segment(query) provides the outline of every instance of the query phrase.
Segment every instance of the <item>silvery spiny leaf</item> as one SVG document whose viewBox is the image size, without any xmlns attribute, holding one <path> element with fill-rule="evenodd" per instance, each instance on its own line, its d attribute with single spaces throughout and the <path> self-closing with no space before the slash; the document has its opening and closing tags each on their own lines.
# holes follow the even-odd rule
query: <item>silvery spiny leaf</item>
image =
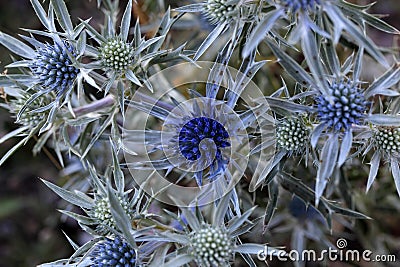
<svg viewBox="0 0 400 267">
<path fill-rule="evenodd" d="M 278 176 L 278 181 L 281 186 L 287 190 L 293 193 L 303 200 L 306 204 L 313 205 L 313 203 L 316 203 L 316 195 L 314 191 L 306 185 L 300 181 L 300 179 L 296 178 L 291 175 L 284 172 L 281 172 Z M 369 219 L 369 217 L 365 215 L 355 211 L 345 208 L 341 207 L 335 203 L 328 200 L 320 196 L 318 206 L 314 207 L 319 210 L 324 217 L 330 230 L 332 226 L 332 214 L 337 213 L 342 215 L 360 219 Z"/>
<path fill-rule="evenodd" d="M 239 37 L 241 36 L 244 25 L 245 17 L 250 15 L 250 8 L 243 4 L 242 1 L 236 0 L 207 0 L 201 3 L 193 4 L 177 8 L 176 11 L 184 13 L 201 12 L 209 19 L 211 23 L 216 25 L 213 29 L 199 46 L 194 56 L 194 60 L 198 60 L 211 45 L 216 42 L 219 36 L 225 33 L 229 33 L 231 35 L 230 42 L 232 42 L 233 49 L 237 45 Z"/>
<path fill-rule="evenodd" d="M 369 54 L 381 64 L 387 67 L 387 63 L 380 50 L 364 33 L 365 23 L 380 30 L 394 34 L 398 34 L 400 32 L 377 17 L 367 13 L 368 7 L 362 7 L 342 1 L 316 0 L 298 1 L 287 0 L 279 1 L 266 0 L 259 2 L 261 6 L 269 4 L 275 8 L 266 8 L 266 13 L 261 12 L 258 20 L 254 20 L 252 29 L 242 53 L 245 58 L 251 51 L 255 49 L 261 41 L 270 38 L 267 34 L 270 33 L 275 25 L 281 25 L 277 21 L 282 20 L 288 23 L 290 29 L 288 38 L 289 42 L 293 44 L 297 43 L 301 40 L 303 51 L 307 54 L 307 50 L 312 48 L 309 43 L 310 39 L 314 32 L 322 37 L 331 39 L 336 45 L 341 37 L 350 40 L 354 40 L 357 46 L 365 48 Z M 312 58 L 308 57 L 307 60 L 310 65 Z"/>
</svg>

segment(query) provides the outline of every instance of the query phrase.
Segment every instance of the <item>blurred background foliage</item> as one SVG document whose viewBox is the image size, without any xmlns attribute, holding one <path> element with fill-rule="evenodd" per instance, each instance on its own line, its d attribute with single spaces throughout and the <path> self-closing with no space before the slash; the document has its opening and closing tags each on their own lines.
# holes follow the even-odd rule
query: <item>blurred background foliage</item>
<svg viewBox="0 0 400 267">
<path fill-rule="evenodd" d="M 79 243 L 83 242 L 87 237 L 83 235 L 75 221 L 63 218 L 57 211 L 64 203 L 37 178 L 42 177 L 55 183 L 59 182 L 59 167 L 52 152 L 45 150 L 34 156 L 31 151 L 34 142 L 31 141 L 11 157 L 0 169 L 0 266 L 34 266 L 40 263 L 67 257 L 73 253 L 63 233 L 63 231 Z M 388 243 L 399 250 L 390 252 L 400 257 L 400 201 L 397 195 L 377 195 L 373 189 L 367 194 L 354 195 L 357 209 L 374 219 L 365 221 L 357 221 L 352 228 L 353 235 L 358 238 L 349 240 L 349 247 L 364 247 L 370 243 L 372 248 L 382 246 L 382 252 Z M 20 28 L 39 28 L 40 24 L 35 15 L 28 0 L 15 0 L 11 1 L 0 1 L 0 31 L 15 35 L 24 33 Z M 279 214 L 271 223 L 267 236 L 272 239 L 281 239 L 278 243 L 290 247 L 290 236 L 285 234 L 290 227 L 306 227 L 306 223 L 300 221 L 286 203 L 290 202 L 290 195 L 280 201 Z M 168 5 L 174 7 L 190 3 L 190 1 L 169 1 L 143 0 L 138 2 L 133 11 L 135 17 L 139 17 L 144 28 L 150 33 L 160 15 Z M 77 1 L 70 0 L 66 2 L 74 19 L 92 17 L 92 25 L 100 25 L 101 13 L 96 7 L 96 1 Z M 379 0 L 372 8 L 370 13 L 389 15 L 383 20 L 400 29 L 400 6 L 398 0 Z M 208 26 L 188 24 L 184 21 L 177 23 L 180 27 L 179 31 L 171 31 L 172 43 L 181 43 L 184 39 L 189 40 L 202 31 L 205 37 Z M 0 109 L 0 137 L 13 129 L 14 118 L 10 118 L 8 111 Z M 372 30 L 368 32 L 377 44 L 388 47 L 399 41 L 384 33 Z M 269 83 L 276 87 L 280 84 L 278 65 L 268 67 L 273 74 L 265 81 L 260 81 L 261 85 Z M 0 46 L 0 72 L 4 71 L 3 67 L 11 61 L 7 51 Z M 366 64 L 365 76 L 372 78 L 377 76 L 374 64 Z M 6 153 L 17 140 L 10 140 L 0 146 L 0 155 Z M 363 175 L 365 179 L 357 179 L 366 182 L 367 174 L 361 170 L 353 173 L 348 173 L 349 179 Z M 379 187 L 391 186 L 392 179 L 379 180 Z M 333 232 L 346 233 L 345 226 L 339 224 Z M 368 0 L 352 1 L 359 4 L 367 4 L 373 2 Z M 351 266 L 344 263 L 336 262 L 329 266 Z M 272 262 L 270 266 L 283 266 L 279 263 Z M 120 0 L 121 7 L 127 2 Z M 194 41 L 189 43 L 189 47 L 195 45 Z M 261 197 L 257 201 L 268 201 Z M 371 266 L 361 262 L 360 266 Z M 253 240 L 258 237 L 248 237 Z M 165 6 L 160 6 L 161 1 Z"/>
</svg>

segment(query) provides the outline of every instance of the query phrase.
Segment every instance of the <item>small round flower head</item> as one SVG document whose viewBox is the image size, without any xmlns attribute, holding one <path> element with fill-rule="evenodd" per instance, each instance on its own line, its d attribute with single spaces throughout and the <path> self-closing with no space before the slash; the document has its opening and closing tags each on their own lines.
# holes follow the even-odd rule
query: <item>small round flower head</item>
<svg viewBox="0 0 400 267">
<path fill-rule="evenodd" d="M 302 150 L 306 146 L 309 135 L 309 131 L 302 121 L 298 119 L 286 118 L 278 123 L 276 131 L 278 147 L 290 151 L 297 152 Z"/>
<path fill-rule="evenodd" d="M 332 84 L 329 91 L 331 97 L 331 101 L 324 96 L 317 97 L 317 110 L 319 119 L 330 128 L 337 132 L 342 130 L 346 131 L 350 128 L 352 124 L 359 124 L 361 119 L 365 116 L 364 114 L 367 108 L 368 103 L 360 89 L 350 82 L 340 81 Z"/>
<path fill-rule="evenodd" d="M 193 232 L 190 240 L 191 242 L 192 252 L 196 259 L 197 264 L 200 266 L 226 266 L 230 259 L 232 254 L 231 241 L 227 232 L 222 229 L 221 228 L 205 224 L 203 224 L 203 227 L 195 232 Z"/>
<path fill-rule="evenodd" d="M 79 70 L 72 65 L 72 62 L 68 54 L 74 56 L 76 55 L 72 46 L 65 43 L 61 45 L 56 43 L 53 45 L 46 44 L 43 48 L 38 49 L 37 54 L 30 67 L 33 73 L 39 80 L 42 86 L 42 87 L 54 90 L 60 95 L 64 92 L 72 85 L 76 78 Z"/>
<path fill-rule="evenodd" d="M 126 70 L 132 62 L 133 58 L 134 49 L 131 45 L 117 38 L 113 38 L 104 43 L 100 48 L 100 53 L 99 57 L 103 60 L 104 65 L 108 68 L 120 72 Z"/>
<path fill-rule="evenodd" d="M 216 23 L 228 21 L 238 15 L 238 12 L 236 8 L 236 4 L 230 4 L 234 1 L 228 0 L 207 0 L 206 4 L 205 5 L 205 11 L 206 16 L 210 19 L 211 23 Z"/>
<path fill-rule="evenodd" d="M 289 12 L 293 14 L 299 11 L 305 12 L 308 11 L 314 11 L 317 5 L 321 4 L 321 0 L 280 0 L 280 4 L 285 7 L 285 9 Z"/>
<path fill-rule="evenodd" d="M 378 127 L 375 132 L 374 135 L 374 142 L 377 148 L 385 152 L 390 155 L 399 155 L 400 151 L 400 128 L 396 127 Z"/>
<path fill-rule="evenodd" d="M 107 197 L 100 197 L 95 200 L 95 206 L 92 213 L 94 217 L 98 219 L 103 225 L 106 225 L 112 228 L 116 228 L 115 222 L 112 216 L 111 211 L 109 200 Z M 129 217 L 132 212 L 129 203 L 126 198 L 124 198 L 120 196 L 118 196 L 118 198 L 122 207 Z M 101 226 L 98 230 L 102 232 L 108 232 L 108 230 L 102 231 Z"/>
<path fill-rule="evenodd" d="M 39 123 L 43 121 L 46 116 L 46 112 L 31 112 L 37 109 L 43 107 L 49 103 L 46 102 L 45 95 L 37 98 L 28 106 L 25 109 L 20 115 L 19 119 L 17 122 L 22 125 L 31 128 L 36 127 Z M 18 114 L 28 100 L 30 99 L 31 95 L 25 94 L 19 98 L 11 100 L 10 105 L 13 113 Z"/>
<path fill-rule="evenodd" d="M 240 138 L 242 138 L 241 124 L 229 108 L 223 102 L 204 97 L 197 97 L 181 103 L 180 105 L 172 109 L 164 121 L 160 145 L 168 162 L 173 167 L 193 173 L 198 185 L 202 185 L 203 177 L 206 177 L 209 181 L 213 181 L 229 168 L 231 152 L 235 147 L 236 142 L 232 143 L 232 137 L 236 135 Z"/>
<path fill-rule="evenodd" d="M 216 156 L 216 160 L 222 160 L 221 148 L 229 147 L 230 143 L 226 141 L 229 137 L 229 135 L 222 124 L 215 120 L 210 118 L 205 117 L 201 117 L 192 119 L 185 124 L 180 131 L 179 136 L 179 147 L 180 151 L 185 158 L 192 161 L 199 159 L 201 155 L 199 147 L 201 142 L 205 139 L 208 138 L 212 139 L 217 149 Z"/>
<path fill-rule="evenodd" d="M 90 255 L 90 259 L 93 264 L 89 266 L 98 267 L 131 267 L 135 266 L 136 258 L 136 254 L 129 244 L 117 236 L 113 240 L 108 238 L 105 241 L 98 244 L 96 246 Z"/>
</svg>

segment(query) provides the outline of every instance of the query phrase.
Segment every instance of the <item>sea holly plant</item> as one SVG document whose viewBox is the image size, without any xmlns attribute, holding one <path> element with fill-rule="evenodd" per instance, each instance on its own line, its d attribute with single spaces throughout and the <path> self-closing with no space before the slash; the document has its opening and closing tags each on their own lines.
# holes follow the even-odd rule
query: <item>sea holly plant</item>
<svg viewBox="0 0 400 267">
<path fill-rule="evenodd" d="M 69 103 L 71 99 L 73 90 L 76 84 L 84 78 L 78 66 L 78 61 L 82 53 L 82 45 L 77 46 L 79 36 L 83 29 L 83 24 L 73 27 L 63 2 L 51 1 L 48 13 L 48 15 L 38 1 L 32 0 L 32 5 L 35 11 L 46 30 L 44 31 L 32 30 L 26 29 L 30 36 L 21 36 L 29 45 L 5 33 L 0 33 L 0 43 L 21 59 L 6 66 L 8 68 L 17 68 L 24 69 L 23 74 L 7 74 L 2 77 L 2 86 L 14 90 L 22 89 L 31 93 L 31 96 L 26 102 L 17 115 L 17 121 L 29 105 L 42 95 L 53 94 L 53 99 L 50 104 L 35 111 L 36 112 L 43 112 L 50 109 L 46 123 L 42 126 L 41 131 L 45 130 L 50 127 L 54 120 L 59 108 Z M 57 32 L 54 17 L 54 12 L 57 16 L 59 24 L 66 33 Z M 46 42 L 41 42 L 34 36 L 47 38 Z"/>
<path fill-rule="evenodd" d="M 118 266 L 115 264 L 125 264 L 122 266 L 133 266 L 148 257 L 154 246 L 150 245 L 144 245 L 143 240 L 139 243 L 135 239 L 145 233 L 149 234 L 153 225 L 148 225 L 154 215 L 150 214 L 147 210 L 150 204 L 150 199 L 145 196 L 142 190 L 138 189 L 134 189 L 124 190 L 124 183 L 125 177 L 119 166 L 118 162 L 114 160 L 113 169 L 108 169 L 105 175 L 99 177 L 92 165 L 87 165 L 90 175 L 90 181 L 93 187 L 92 192 L 92 197 L 78 190 L 72 191 L 67 190 L 45 180 L 43 181 L 51 190 L 71 204 L 78 206 L 87 214 L 83 215 L 67 210 L 61 210 L 62 213 L 76 220 L 81 227 L 95 238 L 82 246 L 73 245 L 76 251 L 68 260 L 62 260 L 57 263 L 79 263 L 79 266 Z M 111 152 L 115 156 L 116 150 Z M 115 183 L 116 188 L 112 187 Z"/>
<path fill-rule="evenodd" d="M 212 44 L 223 34 L 229 34 L 230 38 L 224 47 L 232 50 L 237 46 L 244 30 L 246 22 L 253 14 L 255 6 L 251 3 L 245 3 L 245 1 L 237 0 L 206 0 L 199 3 L 191 4 L 177 8 L 176 11 L 184 13 L 199 13 L 207 19 L 211 25 L 216 25 L 213 29 L 200 45 L 194 56 L 195 60 L 199 59 Z"/>
<path fill-rule="evenodd" d="M 165 77 L 171 81 L 172 87 L 191 86 L 197 87 L 205 84 L 205 96 L 194 90 L 188 90 L 189 99 L 185 97 L 185 91 L 177 91 L 159 86 L 157 91 L 152 95 L 143 96 L 147 88 L 138 91 L 129 103 L 129 112 L 138 112 L 148 114 L 142 125 L 125 123 L 123 134 L 123 145 L 127 159 L 126 166 L 137 176 L 142 176 L 136 173 L 147 173 L 146 180 L 157 179 L 159 184 L 165 175 L 167 184 L 170 176 L 174 174 L 179 177 L 174 184 L 187 183 L 192 177 L 200 190 L 199 194 L 191 200 L 207 204 L 215 198 L 220 198 L 227 188 L 234 190 L 234 186 L 241 178 L 246 169 L 247 162 L 259 155 L 263 156 L 262 160 L 254 159 L 253 181 L 262 181 L 263 170 L 274 153 L 264 151 L 263 143 L 271 142 L 269 133 L 274 130 L 273 120 L 268 113 L 269 108 L 266 101 L 254 102 L 253 99 L 263 96 L 257 87 L 252 87 L 250 78 L 265 62 L 246 61 L 241 67 L 243 72 L 231 73 L 224 65 L 217 63 L 213 64 L 198 62 L 198 66 L 189 63 L 182 65 L 188 70 L 197 71 L 200 65 L 204 70 L 211 68 L 210 72 L 203 72 L 204 76 L 193 81 L 189 80 L 182 81 L 178 84 L 173 84 L 176 67 L 169 68 L 151 77 L 150 82 L 156 84 Z M 163 122 L 160 130 L 158 124 L 147 125 L 153 116 Z M 246 109 L 235 109 L 238 101 L 246 102 Z M 246 93 L 241 96 L 247 86 L 252 99 Z M 234 201 L 237 211 L 239 201 L 236 195 Z M 225 95 L 220 99 L 216 96 L 221 93 Z M 179 189 L 174 186 L 170 188 Z"/>
<path fill-rule="evenodd" d="M 373 191 L 373 196 L 392 207 L 399 200 L 390 193 L 400 190 L 399 162 L 400 142 L 399 96 L 400 70 L 394 49 L 377 47 L 369 35 L 370 26 L 391 35 L 400 33 L 379 16 L 368 14 L 372 4 L 361 6 L 340 0 L 227 0 L 175 1 L 170 8 L 162 1 L 127 1 L 99 0 L 92 4 L 100 10 L 101 19 L 95 17 L 76 18 L 63 0 L 52 0 L 45 6 L 40 0 L 30 0 L 42 29 L 24 29 L 25 34 L 18 37 L 0 32 L 0 44 L 10 51 L 12 61 L 0 76 L 0 105 L 15 121 L 15 129 L 0 137 L 0 144 L 15 137 L 23 138 L 0 159 L 0 165 L 29 140 L 35 139 L 34 154 L 45 149 L 60 169 L 64 179 L 42 178 L 43 183 L 67 203 L 60 210 L 64 217 L 76 221 L 81 230 L 90 236 L 90 240 L 75 242 L 66 234 L 67 240 L 75 252 L 67 257 L 41 266 L 258 266 L 262 254 L 283 255 L 290 249 L 305 250 L 316 246 L 333 247 L 332 237 L 340 236 L 345 226 L 346 235 L 367 244 L 362 228 L 355 226 L 359 221 L 379 218 L 375 207 L 359 195 Z M 204 18 L 210 32 L 193 38 L 190 21 Z M 393 189 L 379 186 L 387 181 L 376 177 L 393 175 Z M 374 69 L 364 62 L 368 60 L 375 62 Z M 199 61 L 204 54 L 211 62 Z M 381 224 L 371 220 L 365 225 Z M 398 247 L 387 244 L 394 251 Z"/>
<path fill-rule="evenodd" d="M 396 117 L 391 114 L 383 114 L 375 117 L 376 121 L 373 125 L 371 122 L 370 128 L 361 133 L 356 138 L 358 141 L 365 142 L 363 154 L 365 155 L 372 150 L 374 151 L 370 162 L 370 170 L 366 187 L 366 191 L 370 190 L 371 187 L 378 173 L 382 161 L 389 165 L 398 194 L 400 195 L 399 158 L 399 127 L 397 115 Z"/>
<path fill-rule="evenodd" d="M 32 0 L 31 4 L 45 30 L 35 30 L 25 29 L 29 36 L 21 36 L 25 43 L 5 33 L 1 33 L 0 43 L 14 54 L 18 56 L 17 60 L 6 66 L 9 71 L 1 76 L 1 83 L 7 96 L 11 97 L 10 102 L 11 112 L 16 113 L 16 121 L 22 123 L 23 127 L 7 135 L 7 139 L 21 134 L 26 135 L 24 139 L 7 154 L 2 158 L 2 162 L 6 159 L 19 147 L 27 142 L 33 135 L 47 131 L 40 139 L 35 149 L 39 151 L 50 135 L 54 135 L 67 117 L 73 117 L 73 103 L 79 101 L 76 97 L 83 94 L 83 81 L 93 84 L 92 79 L 86 75 L 87 70 L 81 68 L 79 64 L 84 51 L 84 35 L 82 35 L 84 24 L 80 24 L 74 28 L 64 2 L 51 1 L 47 13 L 37 0 Z M 60 148 L 58 143 L 56 147 L 57 154 L 62 163 Z M 64 32 L 58 32 L 56 20 Z M 36 122 L 26 124 L 28 120 Z M 21 73 L 14 73 L 17 68 Z"/>
<path fill-rule="evenodd" d="M 282 33 L 285 39 L 281 40 L 290 44 L 294 44 L 301 43 L 303 51 L 310 68 L 317 74 L 313 61 L 313 52 L 315 52 L 315 45 L 312 37 L 314 33 L 324 38 L 330 39 L 334 45 L 340 42 L 348 45 L 353 44 L 365 48 L 368 53 L 381 64 L 388 65 L 380 50 L 374 43 L 365 33 L 366 25 L 370 26 L 387 33 L 396 34 L 400 32 L 395 28 L 382 21 L 379 17 L 369 14 L 367 11 L 373 4 L 362 6 L 354 4 L 341 0 L 265 0 L 259 2 L 261 11 L 253 23 L 253 29 L 243 50 L 243 56 L 247 56 L 256 46 L 265 39 L 267 34 L 277 37 Z M 276 23 L 282 20 L 284 23 Z M 279 24 L 279 28 L 275 26 Z"/>
<path fill-rule="evenodd" d="M 240 240 L 240 235 L 250 230 L 256 223 L 251 221 L 249 218 L 256 207 L 247 211 L 241 215 L 233 215 L 229 221 L 225 222 L 224 218 L 229 210 L 231 192 L 222 197 L 216 206 L 212 204 L 207 214 L 202 213 L 208 210 L 203 206 L 201 211 L 196 207 L 181 207 L 181 218 L 176 218 L 180 223 L 180 227 L 172 231 L 159 233 L 160 237 L 155 239 L 159 242 L 163 242 L 165 246 L 170 247 L 172 243 L 180 249 L 169 254 L 167 249 L 163 249 L 165 255 L 156 259 L 150 266 L 181 266 L 190 262 L 194 262 L 199 266 L 228 266 L 233 260 L 236 254 L 241 255 L 250 266 L 256 266 L 254 260 L 249 256 L 265 250 L 272 255 L 285 252 L 278 248 L 268 247 L 259 244 L 245 243 Z"/>
<path fill-rule="evenodd" d="M 288 90 L 285 85 L 280 92 L 275 92 L 272 96 L 267 98 L 270 104 L 280 116 L 307 116 L 310 133 L 308 140 L 304 136 L 302 140 L 307 140 L 309 145 L 315 152 L 310 155 L 317 155 L 318 168 L 316 180 L 316 205 L 323 192 L 329 179 L 337 168 L 341 167 L 346 161 L 353 146 L 354 132 L 359 132 L 368 129 L 368 125 L 379 119 L 380 124 L 389 124 L 392 120 L 397 121 L 396 115 L 388 116 L 375 113 L 379 106 L 379 102 L 375 100 L 377 96 L 396 97 L 399 93 L 391 88 L 400 81 L 398 66 L 394 65 L 367 87 L 360 79 L 360 74 L 362 70 L 362 64 L 363 48 L 354 54 L 351 54 L 341 66 L 335 49 L 332 49 L 331 42 L 321 42 L 320 50 L 321 59 L 326 58 L 326 63 L 321 60 L 319 73 L 323 74 L 322 78 L 315 79 L 306 72 L 291 58 L 286 54 L 273 42 L 269 42 L 272 51 L 281 58 L 281 64 L 296 81 L 298 90 L 294 96 L 287 95 Z M 286 134 L 285 137 L 291 138 L 290 143 L 298 142 L 298 136 L 301 132 L 294 136 Z M 321 89 L 317 80 L 324 81 L 328 88 L 327 92 Z M 274 163 L 278 164 L 284 153 L 279 153 Z M 278 133 L 278 140 L 282 140 L 282 134 Z M 279 97 L 283 95 L 286 99 Z"/>
<path fill-rule="evenodd" d="M 146 82 L 149 69 L 155 64 L 186 57 L 182 54 L 183 46 L 173 51 L 160 49 L 166 38 L 170 28 L 179 16 L 174 18 L 169 17 L 171 12 L 167 11 L 161 21 L 159 28 L 154 37 L 146 40 L 142 35 L 139 20 L 135 23 L 134 27 L 131 27 L 131 20 L 132 0 L 130 0 L 127 5 L 122 17 L 119 27 L 119 34 L 114 24 L 110 13 L 106 12 L 106 26 L 100 33 L 89 24 L 85 23 L 87 32 L 95 42 L 92 46 L 88 46 L 88 52 L 94 57 L 95 61 L 88 64 L 92 69 L 106 71 L 106 79 L 103 77 L 98 77 L 107 95 L 114 82 L 119 81 L 119 98 L 123 98 L 125 81 L 129 81 L 138 86 Z M 133 33 L 133 37 L 131 41 L 127 40 L 131 30 Z"/>
<path fill-rule="evenodd" d="M 57 1 L 50 2 L 47 14 L 38 0 L 31 0 L 32 6 L 46 31 L 26 30 L 30 35 L 21 37 L 34 48 L 5 33 L 1 33 L 0 43 L 17 55 L 23 58 L 6 66 L 10 71 L 17 68 L 24 71 L 20 74 L 6 74 L 1 77 L 1 84 L 5 89 L 7 96 L 11 97 L 10 102 L 18 103 L 18 108 L 15 104 L 11 105 L 12 112 L 16 112 L 16 121 L 24 120 L 28 117 L 36 118 L 36 124 L 26 125 L 4 137 L 1 142 L 22 133 L 28 135 L 20 142 L 18 147 L 26 143 L 29 138 L 38 133 L 48 130 L 49 134 L 43 135 L 36 150 L 38 151 L 51 135 L 57 135 L 55 139 L 67 146 L 69 151 L 83 158 L 87 156 L 93 146 L 108 127 L 116 124 L 117 117 L 124 109 L 124 94 L 133 91 L 135 87 L 129 84 L 139 86 L 146 81 L 147 72 L 162 63 L 188 57 L 183 54 L 183 45 L 177 49 L 164 49 L 163 44 L 170 28 L 177 18 L 171 18 L 169 12 L 165 13 L 155 37 L 145 41 L 141 34 L 139 22 L 135 24 L 132 41 L 128 43 L 128 36 L 131 29 L 131 16 L 132 2 L 128 3 L 119 26 L 120 33 L 116 34 L 114 18 L 116 10 L 105 10 L 106 26 L 101 34 L 92 27 L 89 20 L 83 21 L 74 29 L 65 3 Z M 105 95 L 102 99 L 96 99 L 91 93 L 87 93 L 85 87 L 90 87 L 95 94 L 103 90 Z M 56 149 L 59 160 L 62 161 L 60 144 Z M 89 135 L 93 138 L 88 142 L 78 136 Z M 59 25 L 64 32 L 56 32 L 56 18 Z M 6 160 L 12 152 L 3 157 L 2 161 Z M 51 40 L 42 43 L 42 38 Z M 47 104 L 37 106 L 39 102 Z M 125 86 L 129 88 L 126 93 Z M 93 46 L 90 40 L 94 40 Z"/>
</svg>

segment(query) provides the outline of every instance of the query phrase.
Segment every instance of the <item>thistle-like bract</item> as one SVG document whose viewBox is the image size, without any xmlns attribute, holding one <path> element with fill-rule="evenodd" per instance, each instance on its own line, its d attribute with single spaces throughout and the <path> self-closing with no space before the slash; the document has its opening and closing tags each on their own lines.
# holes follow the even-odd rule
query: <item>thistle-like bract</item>
<svg viewBox="0 0 400 267">
<path fill-rule="evenodd" d="M 66 43 L 62 44 L 55 43 L 54 45 L 47 44 L 43 47 L 37 50 L 37 54 L 30 67 L 33 73 L 40 81 L 42 87 L 51 89 L 55 91 L 59 94 L 61 94 L 67 90 L 72 85 L 76 78 L 79 71 L 77 68 L 72 65 L 72 61 L 70 57 L 76 55 L 72 46 Z"/>
</svg>

